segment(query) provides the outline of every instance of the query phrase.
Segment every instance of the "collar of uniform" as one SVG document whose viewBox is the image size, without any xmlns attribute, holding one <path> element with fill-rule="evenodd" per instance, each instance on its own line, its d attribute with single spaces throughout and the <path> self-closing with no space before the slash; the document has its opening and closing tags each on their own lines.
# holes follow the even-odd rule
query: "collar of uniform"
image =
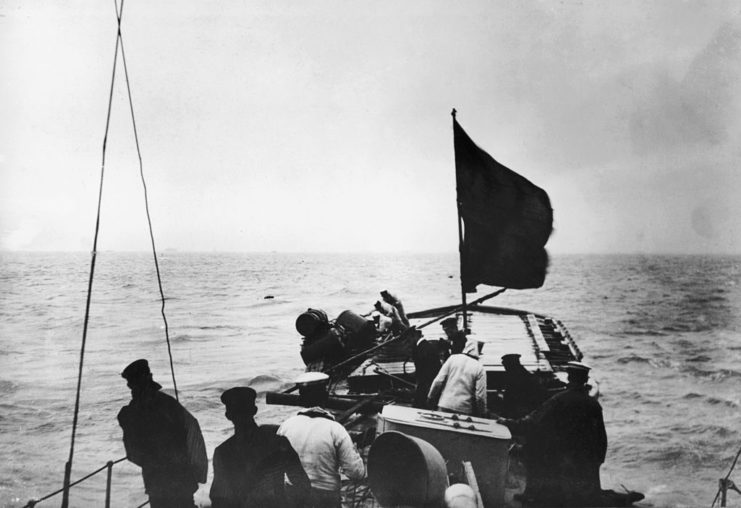
<svg viewBox="0 0 741 508">
<path fill-rule="evenodd" d="M 421 342 L 427 340 L 423 337 L 422 337 L 416 342 L 416 346 L 419 346 Z"/>
<path fill-rule="evenodd" d="M 315 406 L 298 412 L 299 415 L 304 415 L 312 418 L 317 417 L 329 419 L 333 421 L 335 420 L 334 416 L 329 412 L 321 407 Z"/>
</svg>

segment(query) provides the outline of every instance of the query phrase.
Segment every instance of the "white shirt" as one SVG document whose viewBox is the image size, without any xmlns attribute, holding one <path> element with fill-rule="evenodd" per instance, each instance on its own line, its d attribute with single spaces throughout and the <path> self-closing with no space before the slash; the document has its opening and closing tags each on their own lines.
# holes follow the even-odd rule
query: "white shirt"
<svg viewBox="0 0 741 508">
<path fill-rule="evenodd" d="M 440 408 L 458 413 L 481 416 L 485 417 L 487 409 L 486 378 L 485 370 L 478 360 L 465 354 L 453 354 L 448 358 L 435 378 L 428 393 L 428 398 Z"/>
<path fill-rule="evenodd" d="M 318 408 L 313 408 L 290 418 L 279 427 L 277 434 L 287 438 L 298 455 L 303 467 L 311 482 L 312 488 L 328 491 L 339 491 L 341 485 L 339 472 L 340 468 L 351 480 L 359 480 L 365 478 L 365 467 L 346 429 L 339 423 L 333 420 L 319 416 L 312 417 L 302 413 L 310 413 L 314 411 L 324 411 Z"/>
</svg>

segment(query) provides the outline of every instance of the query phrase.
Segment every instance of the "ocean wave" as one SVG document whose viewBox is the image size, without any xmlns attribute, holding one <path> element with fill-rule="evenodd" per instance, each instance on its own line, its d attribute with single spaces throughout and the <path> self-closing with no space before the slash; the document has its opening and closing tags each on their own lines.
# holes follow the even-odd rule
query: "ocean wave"
<svg viewBox="0 0 741 508">
<path fill-rule="evenodd" d="M 285 389 L 285 387 L 293 385 L 277 377 L 269 375 L 259 375 L 249 380 L 247 384 L 255 390 L 260 397 L 269 391 L 279 391 Z"/>
<path fill-rule="evenodd" d="M 237 386 L 248 386 L 254 389 L 257 393 L 258 397 L 263 395 L 269 391 L 282 391 L 294 384 L 274 375 L 262 374 L 261 375 L 245 378 L 239 378 L 226 380 L 212 381 L 195 385 L 191 385 L 187 387 L 189 393 L 199 399 L 210 400 L 218 400 L 222 392 L 229 388 Z"/>
<path fill-rule="evenodd" d="M 690 304 L 703 304 L 724 303 L 728 302 L 727 298 L 723 296 L 724 290 L 719 290 L 721 294 L 699 295 L 688 295 L 686 298 L 686 302 Z"/>
<path fill-rule="evenodd" d="M 642 328 L 640 329 L 627 329 L 622 332 L 624 335 L 635 336 L 640 336 L 657 337 L 655 336 L 661 337 L 669 335 L 662 330 L 655 330 Z"/>
<path fill-rule="evenodd" d="M 695 333 L 708 331 L 716 328 L 711 323 L 701 320 L 686 323 L 678 322 L 663 326 L 660 330 L 670 333 L 689 333 L 687 332 Z"/>
<path fill-rule="evenodd" d="M 679 338 L 675 343 L 675 347 L 679 348 L 682 350 L 695 348 L 697 344 L 694 340 L 691 340 L 683 338 Z"/>
<path fill-rule="evenodd" d="M 705 396 L 701 394 L 692 392 L 685 394 L 682 398 L 686 400 L 690 400 L 704 398 Z"/>
<path fill-rule="evenodd" d="M 694 423 L 686 421 L 671 426 L 669 430 L 674 435 L 686 435 L 692 438 L 694 444 L 704 444 L 704 440 L 710 440 L 716 442 L 718 438 L 730 438 L 736 435 L 737 431 L 721 425 L 707 423 Z"/>
<path fill-rule="evenodd" d="M 336 289 L 328 293 L 328 296 L 333 297 L 341 296 L 339 297 L 341 297 L 353 295 L 357 296 L 358 294 L 357 292 L 347 287 L 342 287 L 337 289 Z"/>
<path fill-rule="evenodd" d="M 651 360 L 648 358 L 634 354 L 629 355 L 631 356 L 621 357 L 616 360 L 619 364 L 639 363 L 650 364 Z"/>
<path fill-rule="evenodd" d="M 731 408 L 737 408 L 739 403 L 730 400 L 713 397 L 708 397 L 706 400 L 708 404 L 715 405 L 720 405 L 725 406 Z"/>
<path fill-rule="evenodd" d="M 18 387 L 18 384 L 8 380 L 0 380 L 0 392 L 4 395 L 11 394 L 17 391 Z"/>
<path fill-rule="evenodd" d="M 694 468 L 701 467 L 712 461 L 717 459 L 716 455 L 707 450 L 696 446 L 688 442 L 676 443 L 678 442 L 669 442 L 665 446 L 649 447 L 644 451 L 644 464 L 682 464 L 685 468 L 690 467 Z"/>
<path fill-rule="evenodd" d="M 694 377 L 706 379 L 713 381 L 722 381 L 731 378 L 736 378 L 741 377 L 741 372 L 730 369 L 725 369 L 713 370 L 701 369 L 692 365 L 682 368 L 683 372 Z"/>
<path fill-rule="evenodd" d="M 230 325 L 208 325 L 206 326 L 201 326 L 197 327 L 198 329 L 203 330 L 228 330 L 241 331 L 242 327 Z"/>
<path fill-rule="evenodd" d="M 199 340 L 199 338 L 186 334 L 179 334 L 175 335 L 171 338 L 172 342 L 177 343 L 181 343 L 197 341 Z"/>
<path fill-rule="evenodd" d="M 260 308 L 269 306 L 273 306 L 277 304 L 288 303 L 288 302 L 284 300 L 280 297 L 273 297 L 267 299 L 263 298 L 253 303 L 245 305 L 245 308 L 249 309 Z"/>
<path fill-rule="evenodd" d="M 694 362 L 701 363 L 708 362 L 712 360 L 713 359 L 709 356 L 700 354 L 701 355 L 694 356 L 686 359 L 685 361 L 687 362 L 696 363 Z"/>
<path fill-rule="evenodd" d="M 66 423 L 62 424 L 52 421 L 47 421 L 38 424 L 34 426 L 28 426 L 27 430 L 40 433 L 45 433 L 58 432 L 66 427 Z"/>
</svg>

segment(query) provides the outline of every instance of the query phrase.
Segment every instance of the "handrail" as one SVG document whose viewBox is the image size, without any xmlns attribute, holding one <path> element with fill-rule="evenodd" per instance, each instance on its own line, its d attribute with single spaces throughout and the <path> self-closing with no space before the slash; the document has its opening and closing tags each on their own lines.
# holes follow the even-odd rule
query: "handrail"
<svg viewBox="0 0 741 508">
<path fill-rule="evenodd" d="M 79 484 L 102 471 L 106 469 L 108 470 L 106 493 L 106 506 L 110 506 L 111 476 L 112 466 L 128 459 L 126 457 L 122 457 L 114 461 L 109 461 L 103 466 L 81 478 L 68 484 L 67 488 L 72 487 Z M 39 503 L 65 491 L 65 486 L 57 490 L 38 499 L 30 499 L 23 508 L 34 508 Z M 148 500 L 137 508 L 140 508 L 148 504 Z"/>
<path fill-rule="evenodd" d="M 725 477 L 726 478 L 719 479 L 719 488 L 713 501 L 710 508 L 714 507 L 719 498 L 721 498 L 721 502 L 720 506 L 725 508 L 726 504 L 726 496 L 728 488 L 739 491 L 730 479 L 729 481 L 730 476 L 734 469 L 738 461 L 741 456 L 741 447 L 736 454 L 729 470 Z"/>
</svg>

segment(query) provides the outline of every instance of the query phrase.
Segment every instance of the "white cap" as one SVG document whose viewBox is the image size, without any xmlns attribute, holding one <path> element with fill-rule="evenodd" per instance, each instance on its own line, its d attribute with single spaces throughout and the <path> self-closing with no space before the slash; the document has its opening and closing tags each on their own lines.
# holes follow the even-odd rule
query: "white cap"
<svg viewBox="0 0 741 508">
<path fill-rule="evenodd" d="M 305 372 L 296 378 L 295 383 L 300 386 L 308 386 L 318 384 L 325 384 L 329 382 L 329 377 L 327 374 L 320 372 Z"/>
</svg>

